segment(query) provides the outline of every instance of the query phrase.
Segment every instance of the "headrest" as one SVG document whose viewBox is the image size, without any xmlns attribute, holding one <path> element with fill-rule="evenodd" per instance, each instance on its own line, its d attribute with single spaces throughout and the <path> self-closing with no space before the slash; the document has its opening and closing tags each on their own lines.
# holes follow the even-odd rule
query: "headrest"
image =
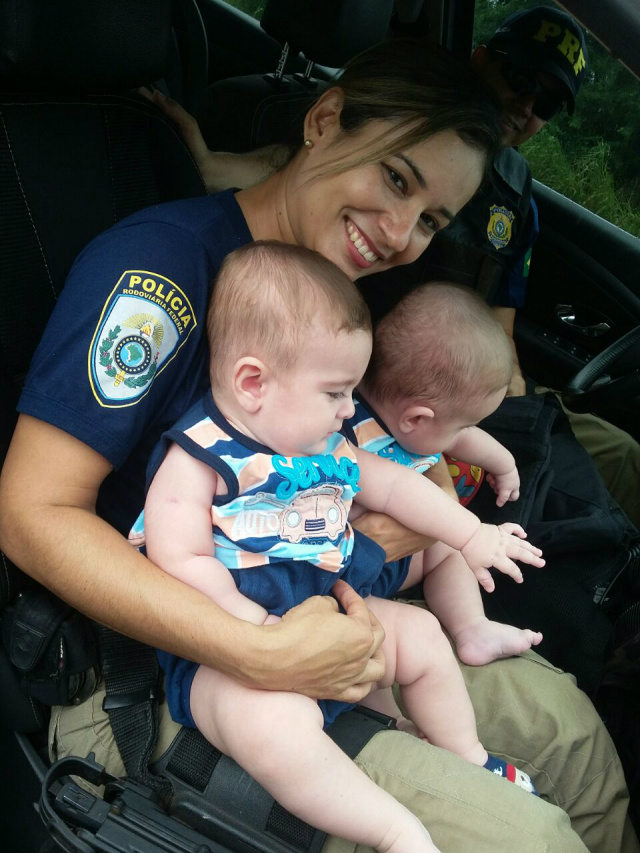
<svg viewBox="0 0 640 853">
<path fill-rule="evenodd" d="M 0 4 L 0 89 L 6 92 L 115 93 L 162 78 L 171 44 L 171 0 L 65 0 L 59 3 L 48 0 L 4 0 Z"/>
<path fill-rule="evenodd" d="M 304 0 L 267 0 L 261 20 L 261 26 L 270 35 L 282 43 L 287 42 L 293 51 L 303 53 L 307 60 L 336 68 L 342 67 L 348 60 L 361 51 L 383 40 L 387 36 L 394 0 Z"/>
</svg>

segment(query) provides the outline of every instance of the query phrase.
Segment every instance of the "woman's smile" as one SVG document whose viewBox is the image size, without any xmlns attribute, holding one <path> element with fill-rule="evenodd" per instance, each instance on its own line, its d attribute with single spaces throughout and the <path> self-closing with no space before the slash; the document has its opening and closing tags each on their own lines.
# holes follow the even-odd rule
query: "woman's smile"
<svg viewBox="0 0 640 853">
<path fill-rule="evenodd" d="M 348 247 L 352 256 L 357 264 L 367 268 L 372 265 L 375 261 L 380 260 L 380 255 L 370 238 L 357 228 L 353 222 L 348 218 L 346 218 L 346 228 L 349 240 L 352 245 Z"/>
</svg>

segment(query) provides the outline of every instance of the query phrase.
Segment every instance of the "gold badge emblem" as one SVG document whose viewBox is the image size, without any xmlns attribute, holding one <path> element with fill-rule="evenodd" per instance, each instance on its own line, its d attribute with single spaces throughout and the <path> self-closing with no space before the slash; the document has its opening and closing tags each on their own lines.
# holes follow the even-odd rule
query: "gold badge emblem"
<svg viewBox="0 0 640 853">
<path fill-rule="evenodd" d="M 490 243 L 497 249 L 505 248 L 509 244 L 512 234 L 512 224 L 515 217 L 514 213 L 506 208 L 496 205 L 490 206 L 490 216 L 487 228 L 487 236 Z"/>
</svg>

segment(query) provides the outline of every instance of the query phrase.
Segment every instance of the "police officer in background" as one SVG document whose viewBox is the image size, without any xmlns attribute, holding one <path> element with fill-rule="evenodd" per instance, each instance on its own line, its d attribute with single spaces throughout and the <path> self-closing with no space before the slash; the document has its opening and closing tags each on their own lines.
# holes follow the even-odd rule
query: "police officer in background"
<svg viewBox="0 0 640 853">
<path fill-rule="evenodd" d="M 498 275 L 481 277 L 480 286 L 486 288 L 485 296 L 495 309 L 513 345 L 514 374 L 508 394 L 512 396 L 525 394 L 525 385 L 513 340 L 513 333 L 516 309 L 523 306 L 533 244 L 538 234 L 538 212 L 532 193 L 532 179 L 527 160 L 516 151 L 518 146 L 528 141 L 565 107 L 570 114 L 574 113 L 576 97 L 586 73 L 586 47 L 582 30 L 568 14 L 550 7 L 538 7 L 510 15 L 486 44 L 475 49 L 470 63 L 495 91 L 503 107 L 503 148 L 496 158 L 490 178 L 447 230 L 445 239 L 480 251 L 500 265 Z"/>
</svg>

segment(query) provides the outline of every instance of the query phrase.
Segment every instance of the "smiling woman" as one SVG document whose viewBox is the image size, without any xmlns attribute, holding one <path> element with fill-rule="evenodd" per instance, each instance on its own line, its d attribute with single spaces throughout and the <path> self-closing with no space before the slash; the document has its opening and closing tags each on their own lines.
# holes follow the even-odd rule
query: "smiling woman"
<svg viewBox="0 0 640 853">
<path fill-rule="evenodd" d="M 418 259 L 436 232 L 445 227 L 476 190 L 498 145 L 498 106 L 476 76 L 446 53 L 411 40 L 392 40 L 362 54 L 345 67 L 336 86 L 326 91 L 309 111 L 302 127 L 304 143 L 294 152 L 288 164 L 269 179 L 237 197 L 255 239 L 276 239 L 307 246 L 323 253 L 354 279 Z M 268 216 L 268 198 L 277 199 Z"/>
</svg>

